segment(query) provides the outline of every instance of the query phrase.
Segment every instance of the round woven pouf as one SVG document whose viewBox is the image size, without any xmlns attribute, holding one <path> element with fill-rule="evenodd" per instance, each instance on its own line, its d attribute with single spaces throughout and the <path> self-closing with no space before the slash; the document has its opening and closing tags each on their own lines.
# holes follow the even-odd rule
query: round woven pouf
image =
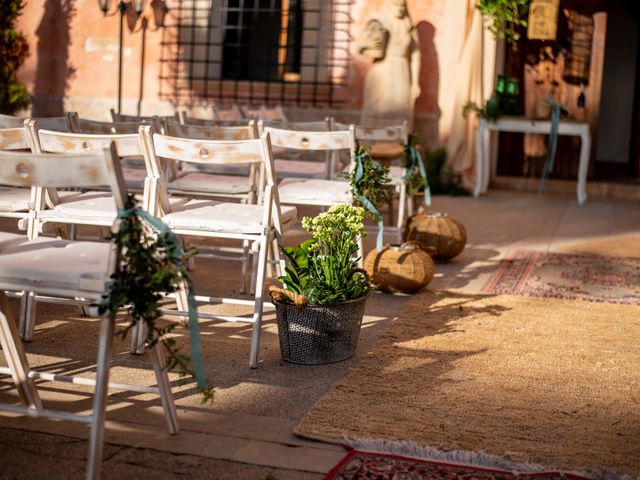
<svg viewBox="0 0 640 480">
<path fill-rule="evenodd" d="M 403 233 L 403 237 L 404 241 L 417 241 L 424 250 L 429 253 L 434 260 L 441 261 L 448 261 L 460 254 L 464 249 L 467 239 L 466 231 L 462 223 L 444 213 L 422 213 L 408 217 Z"/>
<path fill-rule="evenodd" d="M 415 293 L 429 284 L 435 273 L 435 267 L 433 261 L 428 253 L 421 249 L 417 242 L 407 242 L 400 246 L 391 246 L 387 245 L 379 252 L 375 249 L 368 254 L 364 263 L 364 267 L 370 277 L 372 283 L 382 291 L 389 293 Z"/>
</svg>

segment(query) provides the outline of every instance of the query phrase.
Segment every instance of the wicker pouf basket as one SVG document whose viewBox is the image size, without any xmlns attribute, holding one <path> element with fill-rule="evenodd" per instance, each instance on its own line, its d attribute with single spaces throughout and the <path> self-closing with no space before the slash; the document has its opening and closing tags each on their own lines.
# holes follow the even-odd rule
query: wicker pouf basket
<svg viewBox="0 0 640 480">
<path fill-rule="evenodd" d="M 369 295 L 350 301 L 327 305 L 298 305 L 274 299 L 282 359 L 288 362 L 307 365 L 315 365 L 333 363 L 348 359 L 355 354 L 366 302 Z"/>
<path fill-rule="evenodd" d="M 384 246 L 380 252 L 374 249 L 367 256 L 364 262 L 364 267 L 370 277 L 373 284 L 386 293 L 415 293 L 429 284 L 435 273 L 435 267 L 433 261 L 428 253 L 421 249 L 418 242 L 411 241 L 399 246 Z"/>
<path fill-rule="evenodd" d="M 457 220 L 444 213 L 422 213 L 408 217 L 403 233 L 403 241 L 417 241 L 424 250 L 429 253 L 434 260 L 441 261 L 448 261 L 460 254 L 463 250 L 466 244 L 467 238 L 465 227 Z"/>
</svg>

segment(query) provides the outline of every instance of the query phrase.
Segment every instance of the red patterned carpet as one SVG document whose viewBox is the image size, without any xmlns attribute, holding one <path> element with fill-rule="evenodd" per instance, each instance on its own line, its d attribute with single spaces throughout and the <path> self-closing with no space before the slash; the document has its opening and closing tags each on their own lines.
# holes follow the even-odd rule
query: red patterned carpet
<svg viewBox="0 0 640 480">
<path fill-rule="evenodd" d="M 564 472 L 550 472 L 520 473 L 516 474 L 512 471 L 492 469 L 467 465 L 440 462 L 389 454 L 366 452 L 355 450 L 350 450 L 341 462 L 325 476 L 325 480 L 415 480 L 421 479 L 438 480 L 452 480 L 456 479 L 483 480 L 571 480 L 588 479 L 586 477 Z"/>
<path fill-rule="evenodd" d="M 551 253 L 528 251 L 516 251 L 503 261 L 499 270 L 484 290 L 488 294 L 508 294 L 541 297 L 545 297 L 625 304 L 640 304 L 640 259 L 577 254 Z"/>
</svg>

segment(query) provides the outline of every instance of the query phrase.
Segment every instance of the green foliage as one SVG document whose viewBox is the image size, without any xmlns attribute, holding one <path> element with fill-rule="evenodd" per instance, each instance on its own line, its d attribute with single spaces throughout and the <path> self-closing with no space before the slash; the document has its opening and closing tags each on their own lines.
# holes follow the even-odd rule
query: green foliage
<svg viewBox="0 0 640 480">
<path fill-rule="evenodd" d="M 313 218 L 303 217 L 302 224 L 312 237 L 296 247 L 286 247 L 282 249 L 290 261 L 285 275 L 279 278 L 288 289 L 306 298 L 308 304 L 330 304 L 360 298 L 369 292 L 370 286 L 366 272 L 357 268 L 358 258 L 355 256 L 358 250 L 358 239 L 365 235 L 363 222 L 364 216 L 364 208 L 350 205 L 337 205 Z"/>
<path fill-rule="evenodd" d="M 105 307 L 113 313 L 126 306 L 130 323 L 116 334 L 124 339 L 132 328 L 140 322 L 144 322 L 147 328 L 147 345 L 152 346 L 161 341 L 167 354 L 166 369 L 177 369 L 180 376 L 195 376 L 190 367 L 191 359 L 180 352 L 174 339 L 168 337 L 177 324 L 173 322 L 164 327 L 157 324 L 160 315 L 160 301 L 165 293 L 176 292 L 180 283 L 187 280 L 185 271 L 182 267 L 184 261 L 196 252 L 191 250 L 181 257 L 181 246 L 177 244 L 169 232 L 157 235 L 153 235 L 148 226 L 135 213 L 122 218 L 119 231 L 111 233 L 108 239 L 115 243 L 117 255 L 117 266 L 112 278 L 112 283 Z M 213 388 L 200 389 L 204 403 L 213 400 Z M 135 207 L 134 197 L 129 197 L 125 208 L 129 210 Z"/>
<path fill-rule="evenodd" d="M 30 103 L 30 97 L 24 85 L 17 81 L 16 73 L 28 55 L 29 49 L 27 41 L 23 33 L 15 31 L 15 24 L 25 5 L 24 0 L 0 0 L 0 113 L 12 114 L 19 110 L 27 107 Z"/>
<path fill-rule="evenodd" d="M 500 39 L 504 39 L 511 44 L 515 46 L 521 35 L 517 31 L 517 27 L 527 27 L 527 18 L 528 8 L 531 0 L 478 0 L 476 7 L 485 19 L 490 19 L 491 23 L 489 24 L 488 28 L 495 37 Z"/>
<path fill-rule="evenodd" d="M 450 168 L 446 165 L 447 157 L 447 150 L 442 147 L 434 150 L 425 150 L 424 155 L 424 159 L 430 190 L 432 195 L 441 195 L 468 196 L 472 194 L 459 184 L 459 180 Z M 410 179 L 408 189 L 410 193 L 420 192 L 424 191 L 424 179 L 416 173 Z"/>
<path fill-rule="evenodd" d="M 463 105 L 462 115 L 466 117 L 470 111 L 474 112 L 480 117 L 492 121 L 498 120 L 501 115 L 500 107 L 491 99 L 483 104 L 485 105 L 478 105 L 477 103 L 470 101 Z"/>
<path fill-rule="evenodd" d="M 340 174 L 350 182 L 355 206 L 368 207 L 362 204 L 361 198 L 365 197 L 377 210 L 382 205 L 390 203 L 394 190 L 389 177 L 389 166 L 373 160 L 368 151 L 365 147 L 359 146 L 354 157 L 355 167 L 351 172 Z M 376 217 L 367 208 L 366 213 L 371 217 Z M 359 172 L 358 163 L 362 167 Z M 380 218 L 373 218 L 377 221 Z"/>
</svg>

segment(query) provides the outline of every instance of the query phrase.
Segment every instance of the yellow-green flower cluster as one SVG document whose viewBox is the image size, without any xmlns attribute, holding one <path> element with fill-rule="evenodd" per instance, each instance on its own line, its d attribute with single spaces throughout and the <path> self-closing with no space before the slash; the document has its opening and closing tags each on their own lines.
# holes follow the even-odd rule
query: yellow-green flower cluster
<svg viewBox="0 0 640 480">
<path fill-rule="evenodd" d="M 325 243 L 333 241 L 338 236 L 345 236 L 354 238 L 365 235 L 364 228 L 364 208 L 345 204 L 332 206 L 327 212 L 321 213 L 314 218 L 304 217 L 302 221 L 303 228 L 309 232 L 313 238 L 321 242 Z"/>
</svg>

